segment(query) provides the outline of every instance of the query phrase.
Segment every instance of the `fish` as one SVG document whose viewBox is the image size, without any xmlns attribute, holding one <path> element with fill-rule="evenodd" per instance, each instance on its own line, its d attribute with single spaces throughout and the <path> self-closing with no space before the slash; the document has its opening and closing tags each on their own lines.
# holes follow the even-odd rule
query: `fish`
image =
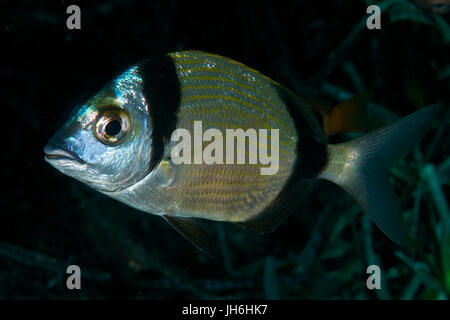
<svg viewBox="0 0 450 320">
<path fill-rule="evenodd" d="M 307 103 L 289 89 L 259 72 L 232 59 L 200 51 L 180 51 L 166 54 L 154 55 L 133 65 L 109 82 L 94 96 L 75 108 L 67 120 L 50 139 L 44 148 L 45 160 L 59 171 L 118 201 L 138 210 L 162 217 L 185 238 L 200 250 L 212 255 L 216 249 L 214 243 L 199 223 L 202 219 L 234 223 L 242 228 L 263 234 L 273 231 L 300 205 L 311 185 L 320 180 L 331 181 L 349 193 L 385 234 L 397 244 L 407 246 L 409 239 L 402 218 L 400 205 L 388 180 L 389 168 L 415 146 L 445 111 L 442 104 L 429 105 L 393 123 L 353 140 L 337 144 L 330 144 L 318 113 Z M 181 141 L 174 139 L 174 133 L 181 129 L 193 132 L 199 120 L 204 130 L 257 129 L 278 130 L 278 170 L 273 174 L 261 174 L 261 168 L 267 167 L 267 163 L 180 163 L 174 160 L 174 151 Z M 209 145 L 207 140 L 188 145 L 193 149 Z M 270 144 L 269 148 L 272 156 L 276 149 Z"/>
<path fill-rule="evenodd" d="M 430 12 L 438 14 L 443 15 L 447 14 L 450 10 L 450 0 L 413 0 L 412 2 L 417 6 L 420 8 Z"/>
</svg>

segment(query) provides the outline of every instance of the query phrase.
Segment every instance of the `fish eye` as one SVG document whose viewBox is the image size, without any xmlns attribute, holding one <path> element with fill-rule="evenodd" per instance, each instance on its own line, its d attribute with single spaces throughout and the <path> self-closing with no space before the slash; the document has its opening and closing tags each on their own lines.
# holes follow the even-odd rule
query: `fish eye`
<svg viewBox="0 0 450 320">
<path fill-rule="evenodd" d="M 105 130 L 106 135 L 110 136 L 114 136 L 118 135 L 121 131 L 122 129 L 122 125 L 120 121 L 115 119 L 111 121 L 106 125 Z"/>
<path fill-rule="evenodd" d="M 129 118 L 126 113 L 122 110 L 107 110 L 100 115 L 96 123 L 95 128 L 95 134 L 97 139 L 101 142 L 105 144 L 110 146 L 114 146 L 119 144 L 123 142 L 127 136 L 130 129 L 130 122 Z"/>
</svg>

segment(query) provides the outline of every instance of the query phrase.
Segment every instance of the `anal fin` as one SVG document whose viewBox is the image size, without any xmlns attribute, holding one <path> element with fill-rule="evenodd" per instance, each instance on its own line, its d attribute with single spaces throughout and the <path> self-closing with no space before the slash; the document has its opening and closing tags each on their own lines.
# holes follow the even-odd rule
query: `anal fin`
<svg viewBox="0 0 450 320">
<path fill-rule="evenodd" d="M 199 223 L 190 218 L 179 217 L 175 217 L 167 215 L 163 215 L 164 219 L 188 241 L 197 248 L 202 251 L 213 257 L 215 252 L 215 247 L 209 236 L 202 228 Z"/>
<path fill-rule="evenodd" d="M 294 187 L 288 189 L 275 200 L 264 210 L 260 213 L 244 222 L 237 222 L 236 225 L 248 230 L 256 232 L 260 234 L 266 234 L 271 232 L 277 228 L 302 202 L 310 193 L 314 188 L 316 184 L 315 181 L 309 180 L 298 182 Z"/>
</svg>

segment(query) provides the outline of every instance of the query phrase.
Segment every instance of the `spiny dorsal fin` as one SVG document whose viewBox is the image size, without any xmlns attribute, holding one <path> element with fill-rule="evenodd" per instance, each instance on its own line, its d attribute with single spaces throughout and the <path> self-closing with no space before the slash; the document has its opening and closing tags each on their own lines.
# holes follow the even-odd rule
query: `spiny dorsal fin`
<svg viewBox="0 0 450 320">
<path fill-rule="evenodd" d="M 196 247 L 202 251 L 213 257 L 215 252 L 215 247 L 209 236 L 202 228 L 199 223 L 190 218 L 179 217 L 175 217 L 167 215 L 163 215 L 166 221 L 175 229 L 187 240 Z"/>
</svg>

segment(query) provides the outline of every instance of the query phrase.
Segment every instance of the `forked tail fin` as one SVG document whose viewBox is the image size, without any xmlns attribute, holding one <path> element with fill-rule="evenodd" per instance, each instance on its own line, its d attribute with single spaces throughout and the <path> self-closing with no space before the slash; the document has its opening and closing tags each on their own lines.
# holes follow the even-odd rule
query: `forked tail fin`
<svg viewBox="0 0 450 320">
<path fill-rule="evenodd" d="M 405 245 L 409 242 L 403 221 L 398 201 L 394 192 L 388 181 L 388 171 L 390 167 L 416 145 L 432 125 L 444 111 L 444 105 L 431 105 L 403 118 L 386 127 L 381 128 L 360 138 L 345 143 L 328 146 L 329 162 L 326 168 L 320 173 L 319 178 L 331 181 L 340 186 L 352 195 L 356 200 L 371 217 L 382 231 L 395 242 L 401 245 Z"/>
</svg>

